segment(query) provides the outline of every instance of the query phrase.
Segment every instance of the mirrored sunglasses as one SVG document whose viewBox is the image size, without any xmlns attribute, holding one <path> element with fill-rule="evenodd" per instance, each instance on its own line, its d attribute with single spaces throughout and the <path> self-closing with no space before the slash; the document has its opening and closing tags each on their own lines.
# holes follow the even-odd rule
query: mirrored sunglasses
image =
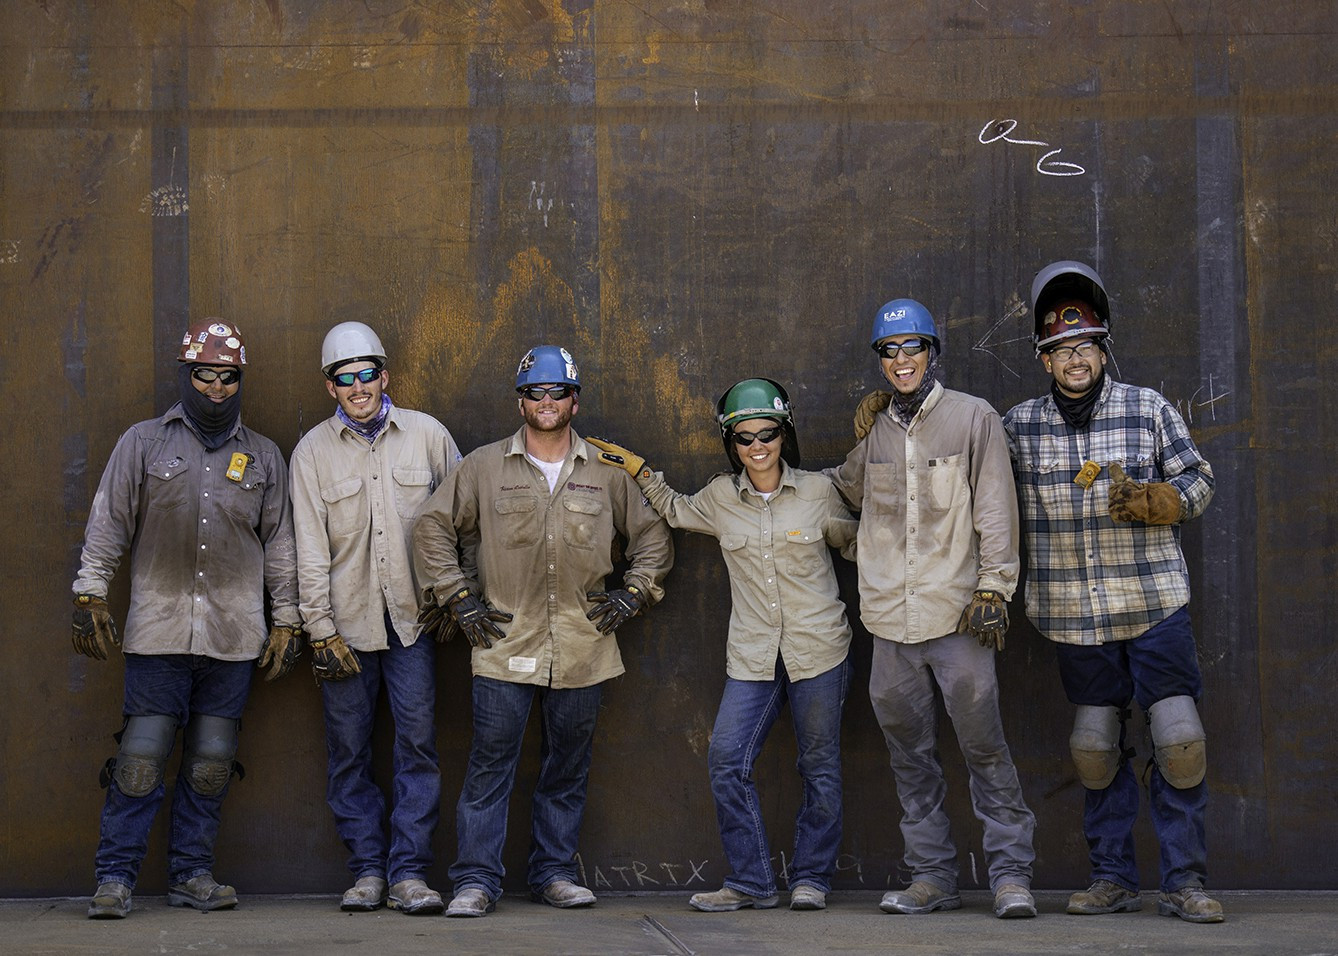
<svg viewBox="0 0 1338 956">
<path fill-rule="evenodd" d="M 351 387 L 356 381 L 367 385 L 379 378 L 382 371 L 374 367 L 354 372 L 346 372 L 333 375 L 332 380 L 338 387 Z"/>
<path fill-rule="evenodd" d="M 240 380 L 241 374 L 239 370 L 234 368 L 216 369 L 205 367 L 194 367 L 191 373 L 192 377 L 202 383 L 211 384 L 216 380 L 220 381 L 225 387 L 236 383 Z"/>
<path fill-rule="evenodd" d="M 569 397 L 575 390 L 573 386 L 567 385 L 537 386 L 527 386 L 520 390 L 521 395 L 531 401 L 537 402 L 542 401 L 545 396 L 551 397 L 556 401 L 560 401 Z"/>
<path fill-rule="evenodd" d="M 895 358 L 899 351 L 907 356 L 915 356 L 929 348 L 930 344 L 926 339 L 915 339 L 904 343 L 899 344 L 888 341 L 878 345 L 876 351 L 881 357 L 889 359 Z"/>
<path fill-rule="evenodd" d="M 776 440 L 781 434 L 783 430 L 782 426 L 778 426 L 754 433 L 738 431 L 732 432 L 732 439 L 737 445 L 746 447 L 757 441 L 768 444 Z"/>
</svg>

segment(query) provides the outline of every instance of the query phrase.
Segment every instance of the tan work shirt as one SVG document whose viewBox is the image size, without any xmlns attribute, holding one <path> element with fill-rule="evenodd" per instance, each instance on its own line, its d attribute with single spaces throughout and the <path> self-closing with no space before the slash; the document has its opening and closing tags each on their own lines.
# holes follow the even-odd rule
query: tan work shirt
<svg viewBox="0 0 1338 956">
<path fill-rule="evenodd" d="M 80 568 L 72 591 L 104 597 L 125 551 L 130 549 L 130 607 L 124 630 L 123 652 L 148 655 L 191 654 L 232 662 L 255 659 L 267 634 L 263 595 L 269 593 L 275 623 L 298 624 L 295 552 L 284 459 L 273 442 L 239 423 L 223 446 L 210 452 L 189 427 L 179 402 L 159 418 L 137 423 L 120 438 L 106 466 L 90 510 Z M 233 455 L 244 455 L 245 466 L 235 481 L 227 477 Z"/>
<path fill-rule="evenodd" d="M 370 444 L 334 415 L 317 425 L 297 444 L 292 457 L 292 493 L 302 617 L 309 633 L 318 640 L 339 633 L 350 647 L 363 651 L 385 650 L 389 645 L 385 624 L 386 610 L 403 645 L 410 646 L 417 640 L 418 588 L 412 567 L 411 535 L 413 522 L 424 503 L 462 458 L 449 431 L 432 416 L 392 405 L 384 428 Z"/>
<path fill-rule="evenodd" d="M 659 472 L 637 482 L 653 506 L 673 528 L 714 535 L 719 541 L 730 579 L 731 603 L 727 648 L 727 675 L 737 680 L 774 680 L 778 654 L 791 681 L 822 675 L 845 659 L 852 638 L 828 546 L 849 550 L 855 541 L 858 526 L 827 476 L 793 469 L 783 462 L 780 487 L 768 499 L 755 489 L 747 474 L 717 476 L 695 495 L 684 495 L 672 490 Z"/>
<path fill-rule="evenodd" d="M 935 385 L 908 427 L 889 410 L 878 416 L 869 435 L 855 447 L 841 466 L 827 471 L 852 509 L 861 512 L 858 539 L 859 586 L 862 622 L 875 636 L 902 643 L 917 643 L 954 633 L 961 614 L 977 589 L 994 590 L 1009 600 L 1016 589 L 1019 571 L 1019 517 L 1011 464 L 999 414 L 983 399 Z"/>
<path fill-rule="evenodd" d="M 588 445 L 574 432 L 554 493 L 550 494 L 543 472 L 525 457 L 525 426 L 512 436 L 473 451 L 429 500 L 414 528 L 414 554 L 420 584 L 447 595 L 466 585 L 479 587 L 483 598 L 499 610 L 515 615 L 512 622 L 499 625 L 507 636 L 489 648 L 475 647 L 472 653 L 473 674 L 510 682 L 574 689 L 592 685 L 625 672 L 615 635 L 602 635 L 585 616 L 595 605 L 585 594 L 607 589 L 605 578 L 612 571 L 615 536 L 626 537 L 625 556 L 630 564 L 623 585 L 636 585 L 652 604 L 663 597 L 662 582 L 673 561 L 672 535 L 626 472 L 593 461 Z M 478 582 L 469 581 L 461 569 L 458 546 L 471 540 L 477 540 Z"/>
</svg>

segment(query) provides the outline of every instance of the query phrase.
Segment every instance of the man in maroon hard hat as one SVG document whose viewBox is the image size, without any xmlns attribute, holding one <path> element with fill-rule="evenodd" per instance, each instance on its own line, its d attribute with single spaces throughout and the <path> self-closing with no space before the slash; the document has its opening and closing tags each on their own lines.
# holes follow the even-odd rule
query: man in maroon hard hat
<svg viewBox="0 0 1338 956">
<path fill-rule="evenodd" d="M 258 657 L 270 680 L 289 672 L 301 649 L 294 543 L 285 460 L 274 443 L 240 423 L 240 404 L 246 347 L 239 329 L 216 317 L 192 324 L 178 352 L 179 401 L 162 416 L 133 425 L 119 440 L 104 471 L 89 516 L 79 572 L 74 583 L 73 643 L 77 652 L 101 661 L 119 647 L 125 659 L 123 722 L 117 755 L 107 763 L 102 780 L 107 789 L 95 866 L 98 885 L 87 914 L 92 918 L 126 917 L 154 818 L 165 796 L 164 771 L 180 727 L 184 754 L 174 788 L 167 854 L 170 904 L 205 911 L 235 907 L 236 889 L 217 883 L 212 874 L 221 805 L 234 772 L 238 726 Z M 106 599 L 112 577 L 127 549 L 130 555 L 130 603 L 123 646 Z M 265 594 L 270 598 L 273 626 L 266 628 Z"/>
<path fill-rule="evenodd" d="M 1146 712 L 1155 754 L 1149 780 L 1151 815 L 1161 848 L 1159 913 L 1193 922 L 1222 922 L 1222 906 L 1203 891 L 1206 878 L 1205 810 L 1207 801 L 1205 735 L 1196 706 L 1203 689 L 1188 612 L 1189 574 L 1180 545 L 1179 525 L 1203 513 L 1214 492 L 1214 476 L 1175 409 L 1156 391 L 1114 381 L 1107 372 L 1110 320 L 1109 299 L 1099 275 L 1086 264 L 1068 260 L 1050 264 L 1038 273 L 1032 287 L 1036 351 L 1052 382 L 1046 394 L 1013 407 L 1003 418 L 1020 498 L 1024 540 L 1029 551 L 1026 591 L 1026 612 L 1039 631 L 1056 644 L 1061 680 L 1076 712 L 1069 748 L 1086 794 L 1083 826 L 1090 852 L 1092 884 L 1069 899 L 1067 911 L 1078 916 L 1140 910 L 1133 832 L 1141 793 L 1126 747 L 1125 725 L 1133 699 Z"/>
</svg>

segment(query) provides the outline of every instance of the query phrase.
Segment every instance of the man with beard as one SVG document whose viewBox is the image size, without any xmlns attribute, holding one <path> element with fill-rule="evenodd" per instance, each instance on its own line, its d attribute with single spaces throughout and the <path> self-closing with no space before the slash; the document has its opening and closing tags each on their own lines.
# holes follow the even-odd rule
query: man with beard
<svg viewBox="0 0 1338 956">
<path fill-rule="evenodd" d="M 124 719 L 117 756 L 108 761 L 102 780 L 107 789 L 95 866 L 98 886 L 87 913 L 90 918 L 126 917 L 153 821 L 165 797 L 164 772 L 179 727 L 183 729 L 183 756 L 173 792 L 167 854 L 170 905 L 213 911 L 237 906 L 236 890 L 212 876 L 221 805 L 234 771 L 238 728 L 258 656 L 269 681 L 289 672 L 301 650 L 294 545 L 284 460 L 274 443 L 240 423 L 241 389 L 247 351 L 238 328 L 217 318 L 207 318 L 190 326 L 178 354 L 179 401 L 160 417 L 133 425 L 119 440 L 106 467 L 90 511 L 79 573 L 74 582 L 73 640 L 76 651 L 99 661 L 122 644 L 105 597 L 123 554 L 130 552 L 130 605 L 124 643 Z M 269 592 L 274 625 L 266 631 L 264 593 Z"/>
<path fill-rule="evenodd" d="M 328 756 L 327 795 L 355 882 L 340 899 L 343 911 L 372 911 L 385 904 L 406 914 L 440 914 L 444 901 L 425 879 L 433 862 L 432 839 L 439 817 L 441 785 L 436 746 L 434 641 L 420 636 L 417 622 L 418 596 L 412 568 L 411 531 L 418 510 L 461 458 L 450 432 L 432 416 L 394 405 L 385 390 L 389 383 L 385 351 L 377 334 L 363 322 L 342 322 L 326 333 L 320 362 L 336 413 L 306 434 L 293 452 L 292 489 L 302 615 L 309 633 L 324 710 Z M 387 817 L 386 797 L 374 778 L 372 743 L 378 699 L 384 689 L 394 729 L 392 803 Z"/>
<path fill-rule="evenodd" d="M 525 424 L 512 436 L 473 451 L 429 500 L 414 528 L 414 557 L 427 602 L 420 616 L 427 631 L 457 625 L 472 645 L 473 738 L 468 768 L 457 807 L 458 856 L 449 873 L 455 888 L 447 916 L 480 917 L 491 911 L 500 896 L 508 806 L 530 709 L 537 698 L 541 713 L 541 767 L 534 795 L 527 879 L 533 899 L 561 908 L 591 906 L 595 894 L 577 883 L 576 854 L 602 683 L 624 672 L 614 630 L 663 596 L 662 582 L 673 560 L 668 526 L 652 511 L 630 474 L 600 465 L 597 453 L 570 426 L 579 407 L 580 377 L 572 356 L 564 349 L 544 344 L 528 351 L 517 368 L 518 407 Z M 607 588 L 615 536 L 624 538 L 628 566 L 621 588 Z M 477 575 L 469 575 L 476 554 Z"/>
<path fill-rule="evenodd" d="M 1034 917 L 1037 911 L 1030 890 L 1035 819 L 1025 803 L 1001 723 L 994 654 L 1003 650 L 1008 623 L 1007 603 L 1016 588 L 1019 565 L 1017 503 L 1000 416 L 982 399 L 945 388 L 936 380 L 941 346 L 931 315 L 920 302 L 899 298 L 883 305 L 874 318 L 871 342 L 893 391 L 869 396 L 857 417 L 858 443 L 841 466 L 828 472 L 852 510 L 862 512 L 857 541 L 861 619 L 874 638 L 869 695 L 886 740 L 903 813 L 901 825 L 911 885 L 884 895 L 879 907 L 887 913 L 920 914 L 959 908 L 958 860 L 945 807 L 946 784 L 937 751 L 936 687 L 952 723 L 969 772 L 973 809 L 985 828 L 983 841 L 996 917 Z"/>
<path fill-rule="evenodd" d="M 1039 631 L 1056 644 L 1060 674 L 1068 699 L 1078 707 L 1069 747 L 1086 795 L 1083 827 L 1090 849 L 1092 885 L 1069 899 L 1070 914 L 1104 914 L 1141 909 L 1132 835 L 1141 796 L 1124 737 L 1130 702 L 1136 699 L 1148 716 L 1155 759 L 1149 781 L 1151 814 L 1161 849 L 1159 913 L 1193 922 L 1221 922 L 1223 908 L 1202 890 L 1206 875 L 1205 811 L 1207 799 L 1205 735 L 1197 710 L 1202 684 L 1188 612 L 1189 573 L 1180 547 L 1179 524 L 1203 513 L 1213 494 L 1214 476 L 1175 409 L 1157 391 L 1116 382 L 1106 374 L 1110 320 L 1108 296 L 1098 274 L 1084 263 L 1060 260 L 1039 271 L 1032 286 L 1036 351 L 1052 381 L 1048 394 L 1013 407 L 1004 418 L 1020 496 L 1029 555 L 1025 610 Z"/>
</svg>

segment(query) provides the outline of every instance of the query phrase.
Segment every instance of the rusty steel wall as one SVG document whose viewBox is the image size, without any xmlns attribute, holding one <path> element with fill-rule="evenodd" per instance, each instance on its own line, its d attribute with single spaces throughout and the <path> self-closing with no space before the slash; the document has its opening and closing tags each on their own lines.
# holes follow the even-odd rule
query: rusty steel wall
<svg viewBox="0 0 1338 956">
<path fill-rule="evenodd" d="M 241 325 L 252 348 L 243 417 L 287 451 L 332 409 L 317 370 L 321 336 L 336 320 L 368 320 L 388 343 L 393 398 L 441 418 L 466 451 L 515 429 L 512 370 L 528 345 L 558 341 L 574 351 L 586 381 L 577 427 L 623 438 L 688 491 L 725 465 L 710 413 L 731 381 L 757 373 L 784 381 L 795 399 L 807 465 L 835 464 L 851 445 L 851 406 L 880 379 L 865 339 L 874 307 L 902 294 L 923 300 L 944 328 L 946 381 L 1006 409 L 1048 385 L 1027 344 L 1029 278 L 1046 261 L 1072 257 L 1095 263 L 1112 292 L 1118 377 L 1160 388 L 1185 416 L 1219 479 L 1209 513 L 1186 527 L 1210 741 L 1210 870 L 1215 887 L 1337 888 L 1332 622 L 1335 617 L 1335 389 L 1333 144 L 1338 131 L 1333 3 L 952 0 L 940 3 L 549 0 L 242 2 L 15 0 L 0 4 L 0 387 L 4 410 L 0 638 L 0 896 L 88 892 L 102 795 L 96 780 L 119 723 L 121 664 L 75 657 L 68 642 L 69 594 L 91 496 L 117 436 L 173 400 L 175 343 L 188 316 L 219 314 Z M 665 602 L 619 632 L 629 672 L 606 692 L 580 855 L 595 889 L 715 887 L 725 872 L 704 761 L 722 677 L 729 592 L 715 542 L 681 534 Z M 325 750 L 318 693 L 306 664 L 281 683 L 256 683 L 238 754 L 248 772 L 226 801 L 216 873 L 247 892 L 337 892 L 348 879 L 324 795 Z M 1019 598 L 999 671 L 1005 725 L 1037 826 L 1037 886 L 1086 884 L 1080 790 L 1066 755 L 1069 718 L 1051 647 L 1025 622 Z M 855 677 L 844 726 L 846 829 L 837 888 L 884 888 L 904 880 L 893 777 L 866 695 L 870 636 L 856 627 Z M 467 647 L 451 644 L 439 656 L 439 732 L 445 803 L 432 882 L 442 886 L 455 848 L 453 811 L 470 742 Z M 781 721 L 756 770 L 776 852 L 788 856 L 799 791 L 790 723 Z M 965 887 L 986 885 L 983 855 L 953 734 L 940 732 Z M 508 886 L 522 882 L 538 745 L 529 739 L 512 807 Z M 140 887 L 164 891 L 163 821 L 160 816 Z M 1145 883 L 1155 886 L 1156 846 L 1144 820 L 1138 838 Z M 853 568 L 841 563 L 842 589 L 857 622 Z M 112 604 L 124 620 L 124 568 Z"/>
</svg>

